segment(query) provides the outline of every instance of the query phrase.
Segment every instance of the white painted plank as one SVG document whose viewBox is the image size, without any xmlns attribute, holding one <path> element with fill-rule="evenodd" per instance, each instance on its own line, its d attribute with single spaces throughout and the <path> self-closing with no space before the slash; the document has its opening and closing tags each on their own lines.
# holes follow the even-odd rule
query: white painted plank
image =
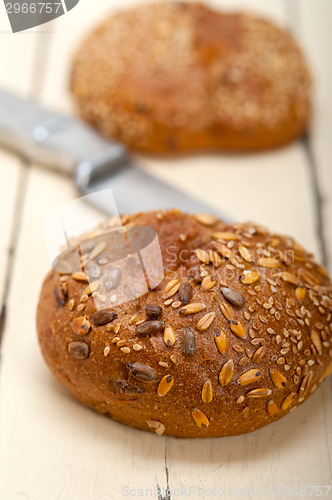
<svg viewBox="0 0 332 500">
<path fill-rule="evenodd" d="M 234 496 L 260 498 L 287 497 L 287 490 L 278 491 L 278 486 L 288 486 L 298 488 L 302 485 L 331 484 L 331 464 L 329 447 L 331 443 L 331 425 L 328 413 L 332 407 L 332 401 L 328 382 L 299 409 L 277 423 L 248 435 L 202 443 L 191 441 L 189 446 L 180 446 L 171 439 L 168 444 L 168 461 L 170 468 L 170 489 L 183 484 L 196 488 L 201 487 L 209 497 L 209 489 L 221 488 L 221 497 Z M 208 199 L 222 210 L 226 209 L 230 215 L 239 220 L 246 219 L 258 220 L 275 230 L 293 235 L 305 246 L 318 255 L 317 237 L 315 233 L 315 211 L 310 178 L 303 149 L 298 141 L 286 148 L 258 155 L 242 156 L 234 155 L 182 159 L 180 168 L 176 165 L 171 166 L 169 160 L 158 162 L 157 173 L 170 182 L 185 178 L 185 186 L 196 196 Z M 241 5 L 254 7 L 260 12 L 287 25 L 285 6 L 282 2 L 257 1 L 247 2 L 226 2 L 232 9 Z M 156 164 L 151 160 L 141 160 L 150 162 L 149 167 L 155 172 Z M 252 494 L 243 494 L 245 490 L 252 490 Z M 241 489 L 234 495 L 236 488 Z M 267 488 L 265 495 L 262 489 Z M 308 462 L 310 456 L 310 468 Z"/>
<path fill-rule="evenodd" d="M 43 223 L 49 212 L 77 195 L 71 180 L 34 168 L 29 178 L 23 219 L 9 304 L 9 309 L 2 349 L 2 387 L 0 404 L 1 422 L 1 466 L 0 497 L 10 500 L 22 496 L 36 500 L 62 498 L 68 499 L 97 498 L 119 498 L 122 489 L 129 483 L 142 488 L 150 487 L 154 489 L 158 483 L 165 484 L 164 451 L 165 438 L 158 438 L 120 425 L 99 416 L 78 404 L 54 381 L 41 357 L 35 330 L 35 311 L 41 283 L 50 266 L 44 242 Z M 66 81 L 64 75 L 65 65 L 59 64 L 70 43 L 70 32 L 64 45 L 62 31 L 52 44 L 58 50 L 57 55 L 49 59 L 55 64 L 48 67 L 50 79 L 46 85 L 46 94 L 52 103 L 65 102 L 65 93 L 60 86 L 60 96 L 54 82 Z M 20 304 L 20 313 L 18 318 L 15 304 Z M 67 18 L 63 17 L 57 22 L 59 27 Z M 18 405 L 24 409 L 24 420 Z M 90 15 L 87 10 L 85 20 L 89 21 Z M 151 474 L 151 461 L 154 469 Z"/>
<path fill-rule="evenodd" d="M 331 484 L 330 465 L 326 457 L 326 452 L 321 451 L 326 449 L 324 428 L 326 423 L 324 414 L 320 409 L 323 405 L 324 391 L 320 390 L 315 394 L 302 406 L 280 421 L 248 435 L 209 440 L 204 442 L 191 440 L 183 444 L 173 439 L 168 441 L 168 461 L 170 468 L 170 489 L 183 484 L 188 488 L 191 486 L 203 488 L 208 498 L 208 490 L 215 487 L 224 491 L 219 497 L 230 497 L 232 489 L 253 490 L 251 495 L 238 494 L 233 496 L 243 498 L 286 498 L 287 494 L 277 495 L 278 487 L 313 485 Z M 265 489 L 270 491 L 269 495 L 261 493 Z"/>
<path fill-rule="evenodd" d="M 15 34 L 11 33 L 8 19 L 5 12 L 4 2 L 0 3 L 0 66 L 2 70 L 0 74 L 0 87 L 22 94 L 28 94 L 31 88 L 32 72 L 34 64 L 34 53 L 37 43 L 37 38 L 36 34 L 27 35 L 22 33 Z M 0 307 L 2 306 L 1 302 L 4 298 L 4 289 L 9 261 L 9 252 L 11 240 L 15 240 L 16 236 L 15 232 L 19 230 L 18 226 L 14 227 L 13 224 L 20 221 L 15 219 L 16 214 L 15 209 L 19 210 L 20 202 L 18 190 L 19 186 L 19 182 L 24 176 L 23 166 L 18 158 L 6 151 L 0 149 L 0 187 L 1 191 L 0 202 L 0 228 L 1 232 L 0 243 Z"/>
<path fill-rule="evenodd" d="M 109 14 L 120 9 L 140 4 L 148 0 L 122 0 L 121 3 L 117 0 L 98 0 L 98 4 L 92 3 L 91 0 L 80 0 L 79 4 L 71 11 L 64 16 L 58 19 L 52 24 L 54 28 L 54 35 L 49 58 L 45 63 L 46 69 L 47 67 L 45 84 L 39 97 L 41 102 L 49 107 L 66 113 L 70 111 L 74 112 L 74 107 L 69 88 L 71 65 L 72 57 L 85 36 L 90 31 Z"/>
<path fill-rule="evenodd" d="M 301 12 L 301 16 L 298 25 L 298 34 L 308 53 L 312 67 L 315 85 L 314 118 L 310 136 L 310 141 L 318 176 L 318 181 L 323 199 L 322 209 L 324 234 L 327 245 L 327 254 L 330 272 L 332 272 L 332 196 L 331 192 L 332 182 L 332 171 L 331 167 L 332 153 L 331 131 L 332 127 L 332 101 L 331 97 L 332 79 L 332 61 L 331 57 L 332 35 L 331 29 L 332 5 L 328 0 L 322 0 L 318 3 L 310 1 L 301 2 L 293 1 L 293 7 Z M 328 458 L 331 470 L 332 458 L 332 376 L 323 388 L 323 396 L 325 401 L 326 435 L 326 445 L 329 451 Z M 332 484 L 332 471 L 330 471 Z"/>
<path fill-rule="evenodd" d="M 138 162 L 148 170 L 166 181 L 183 189 L 218 208 L 221 213 L 225 212 L 231 219 L 239 221 L 248 220 L 258 221 L 273 230 L 294 236 L 300 243 L 318 255 L 318 248 L 317 241 L 314 235 L 315 217 L 313 201 L 309 177 L 302 148 L 299 144 L 294 144 L 276 151 L 249 155 L 216 155 L 182 158 L 175 161 L 169 159 L 161 160 L 139 157 Z"/>
<path fill-rule="evenodd" d="M 1 165 L 0 170 L 0 186 L 4 186 L 6 189 L 1 188 L 0 203 L 0 229 L 1 233 L 0 244 L 0 310 L 4 299 L 6 282 L 7 270 L 9 263 L 9 258 L 10 246 L 14 230 L 13 226 L 14 220 L 14 211 L 17 200 L 17 191 L 19 183 L 20 169 L 19 162 L 9 154 L 2 151 L 0 151 L 0 161 Z"/>
<path fill-rule="evenodd" d="M 30 176 L 15 269 L 9 303 L 9 311 L 2 351 L 2 384 L 0 418 L 2 424 L 0 429 L 2 478 L 7 478 L 0 487 L 0 497 L 9 500 L 19 498 L 20 491 L 32 500 L 75 499 L 119 498 L 119 491 L 128 484 L 133 484 L 137 487 L 155 487 L 158 481 L 164 484 L 164 439 L 131 429 L 99 416 L 74 400 L 51 376 L 41 357 L 35 329 L 35 312 L 41 283 L 50 266 L 44 241 L 43 226 L 44 220 L 50 212 L 77 195 L 72 184 L 68 179 L 33 168 Z"/>
</svg>

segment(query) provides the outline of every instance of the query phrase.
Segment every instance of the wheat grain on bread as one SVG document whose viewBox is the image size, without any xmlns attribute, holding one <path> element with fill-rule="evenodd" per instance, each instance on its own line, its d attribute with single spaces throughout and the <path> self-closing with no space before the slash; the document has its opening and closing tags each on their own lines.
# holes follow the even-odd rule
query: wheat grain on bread
<svg viewBox="0 0 332 500">
<path fill-rule="evenodd" d="M 326 270 L 315 262 L 313 257 L 289 237 L 273 234 L 255 224 L 226 224 L 212 216 L 201 215 L 193 216 L 171 211 L 142 213 L 126 217 L 126 224 L 153 227 L 158 234 L 166 276 L 159 286 L 140 297 L 112 308 L 97 312 L 95 302 L 82 273 L 60 274 L 53 270 L 48 274 L 43 285 L 38 308 L 37 327 L 42 352 L 51 371 L 78 399 L 95 410 L 125 424 L 159 434 L 163 433 L 182 438 L 223 436 L 249 432 L 271 423 L 299 406 L 320 384 L 332 368 L 332 285 Z M 108 293 L 101 281 L 97 294 L 114 293 L 114 288 Z M 94 261 L 102 275 L 107 267 Z M 102 252 L 98 258 L 103 263 L 107 260 Z M 206 277 L 213 286 L 203 286 Z"/>
</svg>

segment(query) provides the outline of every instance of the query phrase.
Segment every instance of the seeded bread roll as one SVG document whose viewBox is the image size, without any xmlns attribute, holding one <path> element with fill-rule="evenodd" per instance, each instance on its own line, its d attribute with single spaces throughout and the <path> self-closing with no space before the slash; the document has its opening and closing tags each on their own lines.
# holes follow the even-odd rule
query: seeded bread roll
<svg viewBox="0 0 332 500">
<path fill-rule="evenodd" d="M 199 3 L 166 2 L 141 6 L 115 14 L 102 23 L 81 45 L 74 60 L 71 77 L 71 89 L 82 117 L 107 136 L 115 138 L 136 150 L 154 153 L 177 152 L 220 148 L 228 150 L 258 150 L 279 146 L 295 138 L 303 132 L 307 125 L 310 112 L 311 79 L 304 56 L 290 34 L 267 20 L 244 13 L 233 14 L 217 12 Z"/>
<path fill-rule="evenodd" d="M 97 311 L 95 301 L 112 294 L 116 295 L 122 283 L 119 268 L 114 264 L 107 268 L 108 255 L 104 245 L 89 243 L 89 258 L 85 257 L 86 273 L 61 274 L 52 270 L 45 279 L 38 308 L 37 323 L 40 345 L 47 364 L 56 377 L 81 401 L 95 410 L 125 424 L 159 434 L 163 433 L 182 438 L 213 437 L 240 434 L 255 430 L 282 417 L 302 403 L 318 386 L 332 368 L 332 284 L 325 269 L 315 263 L 313 257 L 289 237 L 271 234 L 261 227 L 250 223 L 228 225 L 210 215 L 187 215 L 175 210 L 161 212 L 140 213 L 123 219 L 123 224 L 153 227 L 158 234 L 165 272 L 164 279 L 157 287 L 140 297 L 112 308 Z M 112 282 L 105 287 L 101 283 L 105 273 L 111 273 Z"/>
</svg>

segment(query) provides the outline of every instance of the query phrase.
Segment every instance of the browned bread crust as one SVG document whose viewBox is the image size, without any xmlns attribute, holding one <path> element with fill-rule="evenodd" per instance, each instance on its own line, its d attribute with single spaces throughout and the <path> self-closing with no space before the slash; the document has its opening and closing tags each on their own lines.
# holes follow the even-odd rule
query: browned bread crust
<svg viewBox="0 0 332 500">
<path fill-rule="evenodd" d="M 166 2 L 141 6 L 112 15 L 88 36 L 79 49 L 73 63 L 71 78 L 71 89 L 82 117 L 107 136 L 116 138 L 135 150 L 156 153 L 211 149 L 242 150 L 257 150 L 279 146 L 299 136 L 306 128 L 310 113 L 311 78 L 303 54 L 290 34 L 269 21 L 253 15 L 242 13 L 233 14 L 217 12 L 202 4 L 196 3 Z"/>
<path fill-rule="evenodd" d="M 332 368 L 332 284 L 324 268 L 316 264 L 312 256 L 288 237 L 272 234 L 252 223 L 228 225 L 211 216 L 192 216 L 173 211 L 136 214 L 126 218 L 125 223 L 153 227 L 158 233 L 165 269 L 165 278 L 159 287 L 141 297 L 102 313 L 96 311 L 94 300 L 86 289 L 88 284 L 81 276 L 50 271 L 43 285 L 38 308 L 37 325 L 40 344 L 45 360 L 56 377 L 80 400 L 97 411 L 123 423 L 143 429 L 183 438 L 224 436 L 249 432 L 279 419 L 303 402 L 318 386 Z M 98 294 L 116 293 L 116 288 L 106 292 L 101 284 Z M 93 263 L 104 262 L 105 255 L 101 254 Z M 100 271 L 105 274 L 105 265 L 100 264 Z"/>
</svg>

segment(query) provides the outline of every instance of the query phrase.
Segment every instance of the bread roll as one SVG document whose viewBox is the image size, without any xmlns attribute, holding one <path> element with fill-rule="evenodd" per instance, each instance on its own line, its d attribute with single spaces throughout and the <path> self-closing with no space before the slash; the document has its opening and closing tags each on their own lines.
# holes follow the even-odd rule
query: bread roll
<svg viewBox="0 0 332 500">
<path fill-rule="evenodd" d="M 96 411 L 125 424 L 159 434 L 163 433 L 181 438 L 214 437 L 246 433 L 276 421 L 301 404 L 320 384 L 332 368 L 332 285 L 326 270 L 315 262 L 313 257 L 289 237 L 277 235 L 251 223 L 228 225 L 210 215 L 186 215 L 176 210 L 135 214 L 122 221 L 129 226 L 147 226 L 157 231 L 164 267 L 164 280 L 153 289 L 142 295 L 112 307 L 101 307 L 108 297 L 113 301 L 122 285 L 117 263 L 107 264 L 109 254 L 104 245 L 94 246 L 94 239 L 87 240 L 84 272 L 62 273 L 51 270 L 44 281 L 38 307 L 37 326 L 41 350 L 50 369 L 57 378 L 76 398 Z M 105 284 L 105 275 L 112 277 L 111 284 Z M 136 283 L 132 282 L 129 289 L 134 291 Z"/>
<path fill-rule="evenodd" d="M 78 50 L 72 66 L 71 89 L 82 117 L 108 137 L 115 138 L 137 151 L 152 153 L 164 153 L 212 149 L 239 150 L 259 150 L 279 146 L 299 136 L 306 128 L 310 113 L 310 100 L 311 80 L 305 59 L 291 35 L 271 22 L 254 15 L 239 13 L 234 14 L 217 12 L 199 3 L 166 2 L 141 6 L 115 14 L 108 18 L 87 37 Z"/>
</svg>

